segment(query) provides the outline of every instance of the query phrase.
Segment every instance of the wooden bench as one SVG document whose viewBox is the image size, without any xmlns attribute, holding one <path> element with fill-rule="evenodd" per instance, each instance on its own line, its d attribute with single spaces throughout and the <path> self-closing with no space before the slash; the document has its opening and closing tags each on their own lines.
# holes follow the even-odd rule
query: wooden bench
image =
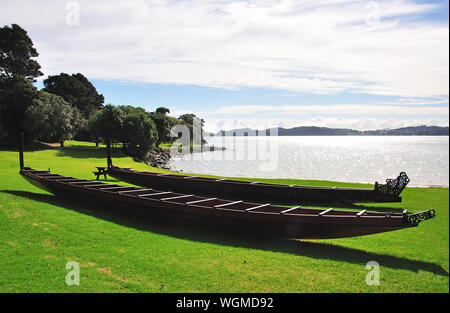
<svg viewBox="0 0 450 313">
<path fill-rule="evenodd" d="M 93 174 L 97 176 L 96 180 L 99 180 L 99 177 L 102 175 L 104 175 L 104 178 L 107 179 L 107 167 L 96 167 L 97 169 L 97 171 L 94 171 Z"/>
</svg>

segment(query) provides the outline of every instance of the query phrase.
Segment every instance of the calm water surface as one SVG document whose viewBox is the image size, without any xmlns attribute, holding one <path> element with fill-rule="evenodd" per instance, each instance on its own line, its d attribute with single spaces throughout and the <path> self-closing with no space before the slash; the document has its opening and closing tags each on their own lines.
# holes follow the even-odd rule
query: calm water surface
<svg viewBox="0 0 450 313">
<path fill-rule="evenodd" d="M 207 138 L 208 144 L 225 147 L 226 151 L 199 153 L 172 158 L 170 165 L 172 169 L 184 172 L 236 177 L 281 178 L 327 180 L 350 182 L 375 183 L 375 181 L 384 182 L 386 178 L 396 178 L 400 171 L 405 171 L 411 179 L 410 186 L 449 185 L 449 137 L 443 136 L 395 136 L 390 137 L 374 136 L 327 136 L 311 137 L 307 136 L 287 137 L 217 137 Z"/>
</svg>

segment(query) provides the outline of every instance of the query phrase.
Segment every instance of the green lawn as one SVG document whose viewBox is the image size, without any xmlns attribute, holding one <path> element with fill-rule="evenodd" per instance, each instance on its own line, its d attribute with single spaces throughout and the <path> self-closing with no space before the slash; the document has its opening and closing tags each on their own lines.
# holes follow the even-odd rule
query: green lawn
<svg viewBox="0 0 450 313">
<path fill-rule="evenodd" d="M 317 241 L 267 240 L 228 235 L 222 232 L 176 228 L 131 217 L 127 218 L 90 206 L 67 202 L 29 184 L 18 173 L 18 152 L 0 151 L 0 292 L 449 292 L 449 188 L 408 188 L 404 191 L 402 204 L 368 205 L 371 210 L 408 209 L 411 213 L 434 207 L 437 215 L 435 219 L 421 223 L 419 227 L 381 234 L 352 238 Z M 25 165 L 38 169 L 49 169 L 60 174 L 92 179 L 95 166 L 106 165 L 104 147 L 97 148 L 92 144 L 68 141 L 66 147 L 25 153 Z M 80 286 L 67 286 L 64 280 L 68 271 L 65 267 L 68 261 L 80 262 Z M 114 165 L 131 167 L 142 170 L 166 171 L 134 162 L 119 152 L 114 152 Z M 365 281 L 368 261 L 377 261 L 380 265 L 380 284 L 368 286 Z M 314 184 L 338 186 L 363 186 L 354 184 L 292 180 L 259 180 L 295 184 Z"/>
</svg>

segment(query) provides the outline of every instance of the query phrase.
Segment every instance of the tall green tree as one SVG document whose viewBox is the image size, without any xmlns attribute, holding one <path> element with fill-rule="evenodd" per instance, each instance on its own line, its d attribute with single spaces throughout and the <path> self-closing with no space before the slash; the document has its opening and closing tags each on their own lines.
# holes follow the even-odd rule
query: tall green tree
<svg viewBox="0 0 450 313">
<path fill-rule="evenodd" d="M 11 146 L 18 146 L 21 132 L 25 130 L 25 113 L 28 108 L 38 96 L 38 91 L 30 82 L 24 79 L 16 78 L 10 78 L 6 79 L 0 79 L 0 124 L 2 125 L 3 139 L 0 143 L 0 146 L 10 147 Z M 34 137 L 33 132 L 27 132 L 25 139 L 30 142 Z"/>
<path fill-rule="evenodd" d="M 38 93 L 36 88 L 32 84 L 35 78 L 42 75 L 39 63 L 32 59 L 38 56 L 37 50 L 33 46 L 33 42 L 28 36 L 26 31 L 16 24 L 0 28 L 0 122 L 2 135 L 1 136 L 0 146 L 13 146 L 18 144 L 19 140 L 20 132 L 24 130 L 24 126 L 25 112 L 37 97 Z M 29 133 L 24 137 L 28 140 L 32 140 L 34 133 Z"/>
<path fill-rule="evenodd" d="M 77 108 L 82 114 L 87 120 L 100 109 L 102 109 L 104 101 L 104 96 L 98 93 L 96 89 L 88 79 L 83 75 L 79 73 L 70 75 L 65 73 L 62 73 L 58 75 L 50 76 L 44 80 L 44 91 L 58 95 L 62 97 L 73 106 Z"/>
<path fill-rule="evenodd" d="M 12 24 L 11 27 L 7 26 L 0 28 L 0 79 L 22 78 L 31 82 L 36 80 L 35 78 L 44 75 L 40 70 L 41 67 L 37 61 L 32 59 L 39 55 L 37 51 L 33 46 L 33 42 L 28 36 L 26 31 L 17 24 Z"/>
<path fill-rule="evenodd" d="M 39 92 L 39 98 L 26 111 L 26 128 L 32 133 L 36 134 L 37 138 L 43 141 L 50 142 L 58 142 L 63 148 L 65 140 L 69 139 L 73 135 L 74 125 L 76 124 L 77 114 L 76 109 L 73 107 L 61 97 L 45 92 Z"/>
</svg>

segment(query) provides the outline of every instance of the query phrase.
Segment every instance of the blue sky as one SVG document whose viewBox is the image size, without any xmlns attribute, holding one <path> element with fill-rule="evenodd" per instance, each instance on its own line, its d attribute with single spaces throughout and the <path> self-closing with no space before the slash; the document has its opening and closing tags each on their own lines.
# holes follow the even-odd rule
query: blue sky
<svg viewBox="0 0 450 313">
<path fill-rule="evenodd" d="M 363 129 L 391 128 L 412 125 L 448 125 L 449 43 L 448 1 L 374 1 L 332 0 L 310 1 L 277 0 L 239 1 L 212 0 L 168 1 L 160 0 L 100 1 L 1 1 L 0 19 L 6 24 L 17 23 L 26 29 L 40 54 L 38 60 L 46 76 L 61 73 L 83 73 L 105 97 L 106 103 L 140 106 L 152 111 L 159 106 L 167 106 L 175 117 L 190 111 L 205 119 L 207 131 L 240 127 L 264 127 L 309 125 Z"/>
</svg>

